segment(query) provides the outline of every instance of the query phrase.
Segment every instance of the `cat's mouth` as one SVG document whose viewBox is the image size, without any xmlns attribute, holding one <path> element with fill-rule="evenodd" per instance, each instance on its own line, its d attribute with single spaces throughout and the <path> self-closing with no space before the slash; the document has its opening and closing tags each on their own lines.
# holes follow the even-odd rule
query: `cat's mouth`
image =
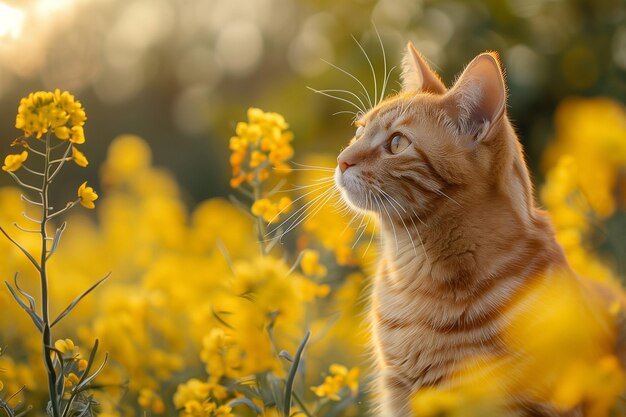
<svg viewBox="0 0 626 417">
<path fill-rule="evenodd" d="M 343 172 L 342 173 L 338 166 L 335 171 L 335 182 L 342 195 L 344 201 L 355 210 L 365 210 L 367 211 L 371 209 L 367 203 L 368 199 L 367 200 L 368 191 L 364 182 L 360 177 L 356 167 L 353 167 Z"/>
</svg>

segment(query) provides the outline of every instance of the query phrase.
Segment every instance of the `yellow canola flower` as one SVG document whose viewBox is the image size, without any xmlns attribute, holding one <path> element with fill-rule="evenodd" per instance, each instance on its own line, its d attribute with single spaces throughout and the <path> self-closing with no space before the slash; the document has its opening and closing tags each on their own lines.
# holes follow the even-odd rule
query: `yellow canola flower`
<svg viewBox="0 0 626 417">
<path fill-rule="evenodd" d="M 2 166 L 2 170 L 9 172 L 13 172 L 19 169 L 28 157 L 28 151 L 24 151 L 19 154 L 10 154 L 5 157 L 4 165 Z"/>
<path fill-rule="evenodd" d="M 212 380 L 218 381 L 224 376 L 235 379 L 240 376 L 239 373 L 243 354 L 232 336 L 225 333 L 223 329 L 219 328 L 213 328 L 209 334 L 203 340 L 203 349 L 201 353 L 201 359 L 206 365 L 206 370 Z M 217 392 L 218 397 L 225 394 L 221 389 L 209 384 L 206 388 L 211 392 Z"/>
<path fill-rule="evenodd" d="M 300 265 L 304 274 L 310 276 L 322 278 L 327 275 L 327 269 L 324 265 L 319 263 L 320 255 L 318 251 L 308 249 L 303 251 Z"/>
<path fill-rule="evenodd" d="M 71 388 L 75 386 L 79 383 L 80 379 L 78 377 L 75 373 L 70 373 L 66 378 L 65 376 L 64 384 L 66 389 Z"/>
<path fill-rule="evenodd" d="M 78 196 L 80 199 L 80 204 L 84 207 L 90 209 L 96 208 L 94 202 L 98 197 L 97 192 L 96 194 L 92 187 L 87 186 L 86 180 L 78 189 Z"/>
<path fill-rule="evenodd" d="M 252 152 L 250 162 L 250 168 L 254 168 L 258 166 L 267 159 L 267 157 L 263 152 L 256 150 Z"/>
<path fill-rule="evenodd" d="M 71 339 L 60 339 L 56 341 L 54 345 L 57 350 L 64 354 L 68 355 L 73 355 L 77 353 L 78 352 L 78 348 Z"/>
<path fill-rule="evenodd" d="M 82 167 L 86 167 L 89 163 L 85 155 L 74 146 L 72 148 L 72 158 L 77 165 Z"/>
<path fill-rule="evenodd" d="M 193 378 L 184 383 L 179 385 L 173 398 L 175 407 L 182 410 L 181 417 L 233 417 L 231 407 L 224 405 L 219 406 L 214 402 L 208 399 L 209 396 L 218 400 L 225 398 L 225 390 L 222 395 L 219 391 L 215 391 L 217 385 L 201 381 L 197 379 Z"/>
<path fill-rule="evenodd" d="M 86 119 L 86 114 L 80 102 L 76 100 L 67 90 L 62 92 L 58 89 L 53 92 L 40 91 L 32 93 L 21 99 L 16 120 L 15 127 L 22 130 L 27 137 L 34 135 L 39 139 L 51 129 L 59 139 L 69 139 L 76 143 L 84 143 L 84 135 L 82 128 Z M 69 122 L 71 128 L 66 127 Z"/>
<path fill-rule="evenodd" d="M 278 219 L 280 214 L 284 214 L 288 213 L 292 202 L 290 198 L 286 197 L 282 197 L 277 203 L 273 203 L 269 198 L 263 198 L 254 202 L 251 208 L 252 214 L 262 217 L 267 223 L 273 223 Z"/>
<path fill-rule="evenodd" d="M 319 397 L 324 397 L 336 401 L 341 401 L 339 394 L 343 387 L 347 387 L 350 391 L 352 396 L 356 396 L 358 392 L 358 378 L 360 372 L 358 366 L 350 369 L 342 365 L 336 364 L 332 364 L 329 369 L 331 374 L 326 377 L 321 385 L 310 388 Z"/>
<path fill-rule="evenodd" d="M 73 126 L 70 130 L 70 132 L 69 141 L 76 144 L 83 144 L 85 141 L 84 130 L 82 126 Z"/>
<path fill-rule="evenodd" d="M 293 139 L 293 134 L 285 129 L 289 127 L 283 116 L 277 113 L 265 112 L 257 108 L 250 108 L 247 113 L 248 121 L 238 123 L 235 130 L 236 136 L 231 137 L 229 147 L 232 152 L 230 159 L 232 170 L 231 187 L 236 188 L 245 182 L 251 183 L 265 181 L 270 175 L 267 169 L 271 167 L 283 175 L 291 171 L 287 162 L 293 155 L 293 149 L 290 144 Z"/>
<path fill-rule="evenodd" d="M 145 410 L 149 410 L 156 414 L 162 414 L 166 411 L 166 407 L 164 402 L 160 396 L 152 390 L 144 388 L 140 390 L 139 395 L 138 402 L 141 407 Z"/>
</svg>

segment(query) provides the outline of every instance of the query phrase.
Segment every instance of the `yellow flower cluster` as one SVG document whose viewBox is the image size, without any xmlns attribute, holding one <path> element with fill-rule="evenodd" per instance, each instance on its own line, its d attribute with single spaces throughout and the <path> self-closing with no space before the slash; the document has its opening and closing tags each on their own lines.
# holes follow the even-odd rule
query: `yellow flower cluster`
<svg viewBox="0 0 626 417">
<path fill-rule="evenodd" d="M 183 384 L 179 385 L 174 397 L 174 404 L 177 409 L 182 409 L 180 417 L 233 417 L 231 406 L 225 405 L 217 405 L 215 401 L 220 401 L 227 397 L 226 390 L 222 387 L 209 383 L 203 382 L 197 379 L 193 378 Z"/>
<path fill-rule="evenodd" d="M 508 393 L 513 392 L 528 400 L 548 405 L 562 412 L 569 412 L 580 404 L 585 404 L 585 415 L 592 417 L 607 417 L 626 386 L 626 377 L 617 357 L 612 354 L 616 341 L 606 329 L 614 325 L 614 317 L 608 309 L 603 309 L 604 300 L 596 299 L 581 291 L 570 275 L 556 271 L 546 280 L 541 281 L 531 288 L 520 303 L 524 305 L 513 315 L 504 332 L 502 340 L 512 351 L 521 353 L 514 359 L 504 361 L 500 358 L 482 356 L 469 359 L 452 378 L 457 382 L 452 387 L 428 388 L 417 391 L 412 400 L 413 414 L 418 417 L 433 417 L 442 415 L 479 417 L 487 415 L 503 415 L 506 405 L 502 400 Z"/>
<path fill-rule="evenodd" d="M 280 215 L 289 213 L 292 202 L 289 197 L 283 197 L 276 203 L 272 202 L 269 198 L 262 198 L 255 201 L 250 209 L 253 215 L 262 217 L 269 224 L 276 222 Z"/>
<path fill-rule="evenodd" d="M 359 368 L 353 368 L 349 369 L 343 365 L 333 364 L 329 367 L 330 375 L 326 376 L 323 384 L 311 388 L 314 393 L 319 397 L 325 397 L 335 401 L 342 400 L 339 394 L 341 390 L 347 387 L 353 397 L 357 394 L 359 385 L 358 381 L 359 373 L 360 373 Z"/>
<path fill-rule="evenodd" d="M 335 196 L 303 223 L 303 231 L 294 230 L 296 249 L 275 245 L 259 256 L 259 236 L 252 234 L 257 221 L 223 198 L 210 199 L 189 210 L 174 178 L 164 170 L 152 166 L 149 145 L 139 137 L 126 135 L 111 142 L 101 179 L 108 188 L 107 196 L 99 199 L 97 220 L 75 213 L 63 235 L 64 247 L 48 266 L 51 276 L 63 276 L 69 285 L 50 285 L 50 296 L 58 306 L 70 304 L 80 289 L 90 287 L 93 275 L 115 270 L 115 276 L 90 303 L 82 304 L 54 330 L 69 335 L 81 346 L 91 346 L 97 337 L 114 362 L 97 377 L 105 385 L 128 380 L 128 393 L 118 406 L 115 392 L 94 393 L 105 417 L 154 415 L 217 416 L 247 415 L 243 404 L 230 403 L 247 395 L 266 417 L 282 415 L 279 398 L 254 396 L 273 385 L 283 387 L 290 361 L 277 354 L 285 349 L 292 357 L 307 328 L 313 331 L 302 364 L 309 378 L 296 378 L 296 389 L 311 415 L 321 415 L 358 393 L 359 364 L 333 365 L 321 383 L 309 376 L 320 375 L 330 364 L 360 357 L 368 336 L 360 300 L 370 272 L 364 265 L 373 264 L 375 220 L 365 218 L 360 226 L 366 230 L 357 244 L 352 248 L 360 233 L 349 227 L 350 216 L 335 210 Z M 585 248 L 593 230 L 589 222 L 601 222 L 621 207 L 618 170 L 622 169 L 623 109 L 618 104 L 604 100 L 566 101 L 558 113 L 585 131 L 589 139 L 570 142 L 574 133 L 557 123 L 555 143 L 548 152 L 546 181 L 541 197 L 554 218 L 559 239 L 564 245 L 571 263 L 586 275 L 612 280 L 616 278 L 600 257 Z M 234 186 L 273 180 L 271 168 L 284 169 L 293 152 L 287 125 L 282 117 L 250 109 L 247 123 L 239 125 L 231 143 Z M 12 356 L 0 356 L 4 394 L 12 394 L 26 384 L 28 391 L 17 396 L 15 401 L 43 404 L 46 390 L 42 369 L 29 366 L 40 354 L 40 336 L 24 330 L 33 327 L 5 291 L 0 291 L 0 329 L 16 329 L 2 334 L 1 346 L 11 346 Z M 559 370 L 555 389 L 547 393 L 551 401 L 564 409 L 583 398 L 599 408 L 590 415 L 600 417 L 614 393 L 625 385 L 614 357 L 595 351 L 587 360 Z M 413 403 L 417 416 L 491 415 L 494 403 L 481 400 L 500 378 L 478 378 L 475 394 L 433 390 L 420 392 Z M 541 352 L 560 333 L 554 329 L 580 326 L 580 341 L 597 330 L 578 316 L 578 309 L 546 293 L 553 313 L 545 317 L 551 331 L 523 327 L 505 336 L 537 341 L 524 347 Z M 10 276 L 17 270 L 25 283 L 36 278 L 32 267 L 10 243 L 0 240 L 0 276 Z M 0 225 L 19 222 L 24 205 L 16 188 L 0 188 Z M 291 201 L 261 193 L 251 199 L 250 210 L 266 224 Z M 73 387 L 84 369 L 84 357 L 71 339 L 54 343 L 62 355 L 77 355 L 65 377 L 66 386 Z M 98 195 L 84 183 L 78 196 L 80 202 L 91 206 Z M 333 166 L 333 157 L 314 156 L 302 161 L 315 166 Z M 32 135 L 54 133 L 52 122 L 43 131 L 30 115 Z M 298 181 L 302 184 L 324 184 L 324 179 L 307 174 Z M 321 187 L 298 201 L 312 202 L 326 190 Z M 41 249 L 38 241 L 25 239 L 24 246 L 33 253 Z M 364 410 L 331 410 L 336 415 L 363 415 Z M 80 165 L 85 162 L 70 141 L 72 146 L 70 158 Z M 23 166 L 26 158 L 4 161 L 7 168 Z M 610 169 L 594 169 L 606 156 Z M 522 376 L 532 375 L 533 366 L 518 370 Z M 603 120 L 601 128 L 591 131 L 595 119 Z M 609 315 L 621 312 L 618 305 Z"/>
<path fill-rule="evenodd" d="M 555 139 L 544 154 L 544 166 L 548 167 L 545 182 L 541 189 L 541 199 L 550 213 L 557 232 L 557 238 L 563 246 L 574 269 L 582 275 L 606 282 L 617 282 L 618 280 L 607 266 L 585 243 L 597 237 L 592 235 L 597 228 L 590 226 L 611 216 L 624 200 L 624 191 L 619 182 L 619 173 L 626 168 L 626 110 L 621 104 L 605 98 L 583 99 L 570 98 L 564 101 L 558 107 L 555 118 Z"/>
<path fill-rule="evenodd" d="M 40 91 L 30 94 L 26 97 L 21 99 L 16 120 L 15 127 L 23 131 L 26 138 L 34 135 L 39 139 L 51 129 L 57 138 L 81 145 L 85 140 L 83 126 L 86 120 L 86 114 L 80 102 L 76 100 L 67 90 L 62 92 L 58 89 L 53 92 Z"/>
<path fill-rule="evenodd" d="M 59 140 L 69 140 L 70 144 L 68 152 L 71 148 L 71 157 L 66 153 L 63 157 L 53 161 L 46 159 L 49 164 L 63 164 L 66 160 L 71 160 L 81 167 L 86 167 L 89 163 L 87 158 L 76 146 L 85 142 L 84 127 L 86 119 L 86 114 L 82 104 L 78 101 L 67 91 L 62 92 L 58 89 L 53 92 L 40 91 L 30 94 L 26 97 L 21 99 L 16 118 L 16 127 L 24 132 L 24 136 L 14 140 L 11 146 L 21 146 L 27 149 L 32 148 L 27 139 L 33 135 L 40 140 L 45 133 L 52 132 Z M 20 169 L 28 158 L 29 152 L 25 150 L 18 154 L 10 154 L 5 157 L 2 171 L 13 173 Z M 95 208 L 94 202 L 97 196 L 92 187 L 87 187 L 84 182 L 78 189 L 78 197 L 81 204 L 87 208 Z M 41 155 L 46 155 L 46 149 L 35 152 Z M 53 148 L 49 142 L 46 147 Z"/>
<path fill-rule="evenodd" d="M 320 255 L 318 251 L 308 249 L 303 251 L 300 265 L 302 270 L 304 274 L 308 276 L 312 276 L 320 278 L 326 276 L 327 272 L 327 268 L 319 262 L 320 258 Z"/>
<path fill-rule="evenodd" d="M 138 402 L 142 409 L 156 414 L 164 414 L 166 410 L 165 404 L 162 398 L 156 393 L 150 389 L 144 388 L 139 391 L 139 395 Z"/>
<path fill-rule="evenodd" d="M 210 332 L 203 340 L 203 348 L 200 355 L 202 360 L 206 365 L 206 370 L 212 381 L 219 381 L 224 377 L 234 379 L 240 376 L 242 361 L 242 351 L 238 348 L 235 338 L 226 334 L 222 328 L 213 328 Z M 225 397 L 225 390 L 222 389 L 221 394 L 217 396 L 220 400 Z"/>
<path fill-rule="evenodd" d="M 288 126 L 283 116 L 277 113 L 265 112 L 257 108 L 249 108 L 247 114 L 248 122 L 238 122 L 236 129 L 236 135 L 230 139 L 230 148 L 232 152 L 230 159 L 232 170 L 231 186 L 236 189 L 244 182 L 262 182 L 269 178 L 270 174 L 269 169 L 274 169 L 280 173 L 289 173 L 291 169 L 287 162 L 293 155 L 293 149 L 290 143 L 293 138 L 293 134 L 287 130 Z"/>
<path fill-rule="evenodd" d="M 151 165 L 150 149 L 144 139 L 125 134 L 111 143 L 101 175 L 108 188 L 106 198 L 99 197 L 96 209 L 99 224 L 77 212 L 68 220 L 71 225 L 63 234 L 63 248 L 48 266 L 50 275 L 66 277 L 73 285 L 52 285 L 49 296 L 60 306 L 69 304 L 80 290 L 90 286 L 92 276 L 114 270 L 114 276 L 90 301 L 78 307 L 55 331 L 69 335 L 81 346 L 91 346 L 96 337 L 101 341 L 101 352 L 109 352 L 111 362 L 97 378 L 100 384 L 115 384 L 128 380 L 128 391 L 121 408 L 116 405 L 118 390 L 94 393 L 106 417 L 153 415 L 210 415 L 224 412 L 231 401 L 250 393 L 235 388 L 239 379 L 265 375 L 284 380 L 289 363 L 277 355 L 283 349 L 293 355 L 306 329 L 311 328 L 316 341 L 306 348 L 313 357 L 331 357 L 339 352 L 346 357 L 358 357 L 366 333 L 359 331 L 354 345 L 344 343 L 345 335 L 359 326 L 356 314 L 333 318 L 345 309 L 360 310 L 358 287 L 351 282 L 349 292 L 335 265 L 326 265 L 328 283 L 318 282 L 325 252 L 314 265 L 309 254 L 304 269 L 313 265 L 316 272 L 308 277 L 295 263 L 298 251 L 291 253 L 278 246 L 265 256 L 259 256 L 258 238 L 253 234 L 255 223 L 235 205 L 218 198 L 201 202 L 189 213 L 177 184 L 169 173 Z M 45 376 L 40 369 L 30 368 L 3 355 L 0 360 L 6 392 L 16 392 L 24 383 L 29 387 L 28 395 L 31 403 L 45 397 Z M 23 209 L 19 191 L 0 188 L 0 224 L 11 224 L 19 219 Z M 0 292 L 0 328 L 29 329 L 31 325 L 9 300 L 7 292 Z M 0 344 L 14 347 L 30 361 L 41 352 L 33 348 L 40 340 L 22 330 L 5 335 Z M 0 263 L 0 273 L 6 275 L 16 270 L 24 271 L 23 281 L 34 279 L 31 268 L 9 244 L 0 240 L 0 252 L 7 254 L 5 263 Z M 329 364 L 317 360 L 307 362 L 307 373 L 317 375 Z M 276 407 L 263 407 L 264 402 L 253 398 L 266 416 L 279 415 Z M 237 405 L 230 414 L 243 415 L 246 405 Z M 29 250 L 38 251 L 37 242 L 25 241 Z M 66 379 L 68 385 L 77 382 L 68 372 Z M 268 197 L 273 204 L 280 204 L 280 197 Z M 85 199 L 91 191 L 86 183 L 83 189 Z M 106 257 L 93 257 L 93 253 L 107 253 Z M 77 362 L 74 376 L 81 376 Z M 270 339 L 267 328 L 271 325 L 273 334 Z M 329 323 L 337 321 L 331 331 Z M 173 398 L 172 387 L 178 387 Z"/>
</svg>

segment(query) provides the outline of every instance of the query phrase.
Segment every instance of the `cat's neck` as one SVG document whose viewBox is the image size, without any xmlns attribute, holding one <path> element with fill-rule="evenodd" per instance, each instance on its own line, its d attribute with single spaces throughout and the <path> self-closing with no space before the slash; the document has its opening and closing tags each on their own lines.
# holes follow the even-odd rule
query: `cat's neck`
<svg viewBox="0 0 626 417">
<path fill-rule="evenodd" d="M 405 219 L 392 222 L 383 215 L 382 226 L 383 254 L 391 279 L 403 285 L 413 285 L 416 280 L 426 282 L 451 283 L 462 280 L 468 284 L 487 280 L 509 263 L 514 263 L 532 253 L 545 258 L 547 262 L 566 265 L 566 261 L 561 248 L 556 242 L 550 222 L 545 214 L 539 210 L 533 208 L 527 221 L 521 221 L 520 216 L 510 208 L 509 202 L 496 196 L 483 205 L 457 206 L 428 217 L 423 223 L 415 219 Z"/>
</svg>

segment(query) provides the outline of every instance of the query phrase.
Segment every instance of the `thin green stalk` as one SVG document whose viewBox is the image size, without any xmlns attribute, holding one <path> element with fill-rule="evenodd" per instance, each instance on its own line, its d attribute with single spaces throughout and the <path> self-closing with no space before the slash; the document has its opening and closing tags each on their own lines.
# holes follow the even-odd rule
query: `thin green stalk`
<svg viewBox="0 0 626 417">
<path fill-rule="evenodd" d="M 49 326 L 50 322 L 49 313 L 48 284 L 46 264 L 47 264 L 47 233 L 46 229 L 48 218 L 49 199 L 48 195 L 49 179 L 49 164 L 51 151 L 50 146 L 50 134 L 48 133 L 45 140 L 44 167 L 44 173 L 41 192 L 42 204 L 42 209 L 41 226 L 40 231 L 42 244 L 41 246 L 40 273 L 42 308 L 42 317 L 44 325 L 49 330 L 43 332 L 43 347 L 44 361 L 46 365 L 49 393 L 53 417 L 60 417 L 60 408 L 58 402 L 56 383 L 56 371 L 54 368 L 54 363 L 49 359 L 50 352 L 48 348 L 52 346 L 52 335 Z"/>
<path fill-rule="evenodd" d="M 258 237 L 257 238 L 259 243 L 262 257 L 267 255 L 267 248 L 265 244 L 266 234 L 265 224 L 263 218 L 260 216 L 256 216 L 257 230 Z M 255 181 L 253 186 L 254 192 L 254 201 L 259 201 L 262 197 L 261 182 L 259 178 L 259 172 L 257 168 L 255 175 Z"/>
</svg>

